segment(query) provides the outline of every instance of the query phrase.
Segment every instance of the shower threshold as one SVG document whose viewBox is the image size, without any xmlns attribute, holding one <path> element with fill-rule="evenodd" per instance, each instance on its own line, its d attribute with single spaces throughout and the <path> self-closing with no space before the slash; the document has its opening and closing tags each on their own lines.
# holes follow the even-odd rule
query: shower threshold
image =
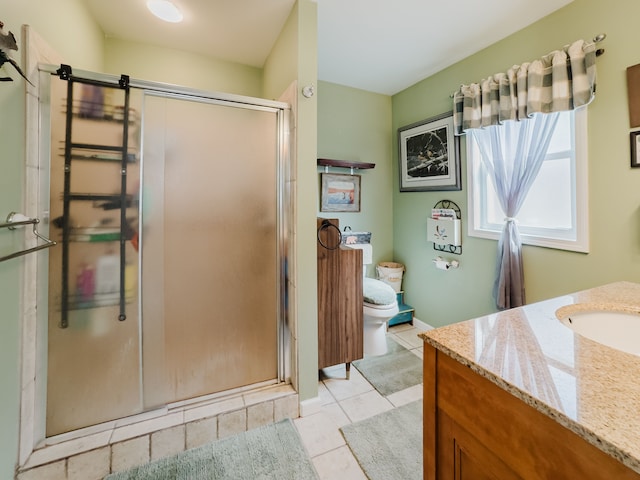
<svg viewBox="0 0 640 480">
<path fill-rule="evenodd" d="M 153 446 L 154 436 L 168 430 L 172 430 L 171 434 L 182 435 L 184 439 L 182 450 L 198 446 L 189 441 L 189 431 L 196 431 L 197 424 L 207 423 L 209 430 L 215 430 L 215 436 L 204 440 L 211 441 L 287 418 L 297 418 L 299 414 L 299 403 L 297 393 L 289 383 L 275 383 L 271 381 L 217 394 L 204 396 L 175 403 L 139 414 L 46 438 L 39 444 L 21 469 L 23 471 L 56 461 L 70 458 L 88 451 L 105 448 L 116 448 L 119 444 L 135 439 L 148 440 L 149 451 Z"/>
</svg>

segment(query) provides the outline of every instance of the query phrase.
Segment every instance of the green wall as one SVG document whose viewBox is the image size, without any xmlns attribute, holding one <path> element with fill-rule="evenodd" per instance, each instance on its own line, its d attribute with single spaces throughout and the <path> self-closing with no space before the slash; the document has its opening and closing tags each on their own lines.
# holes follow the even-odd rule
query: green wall
<svg viewBox="0 0 640 480">
<path fill-rule="evenodd" d="M 100 69 L 102 62 L 102 35 L 88 15 L 79 0 L 59 0 L 55 2 L 21 1 L 19 2 L 4 2 L 1 19 L 5 25 L 4 29 L 13 32 L 18 40 L 18 47 L 22 49 L 21 25 L 28 24 L 43 37 L 47 38 L 51 47 L 65 57 L 86 69 Z M 7 479 L 13 478 L 18 449 L 19 390 L 20 314 L 20 289 L 21 283 L 20 258 L 0 263 L 0 362 L 0 440 L 0 478 Z M 1 76 L 11 76 L 16 81 L 0 84 L 0 109 L 2 113 L 0 126 L 0 221 L 4 221 L 10 211 L 23 211 L 25 114 L 24 83 L 7 63 L 2 69 Z M 22 231 L 12 232 L 4 228 L 0 232 L 0 253 L 5 254 L 21 248 Z M 20 49 L 13 57 L 21 64 Z M 83 38 L 82 42 L 77 41 L 78 37 Z"/>
<path fill-rule="evenodd" d="M 263 69 L 263 96 L 268 99 L 277 100 L 280 96 L 298 76 L 298 45 L 299 29 L 298 20 L 300 13 L 299 4 L 296 4 L 286 21 L 275 44 L 265 62 Z"/>
<path fill-rule="evenodd" d="M 298 322 L 298 362 L 299 392 L 301 400 L 317 397 L 318 379 L 317 276 L 316 272 L 315 225 L 315 170 L 317 151 L 317 108 L 318 101 L 316 97 L 308 98 L 301 96 L 301 86 L 317 83 L 317 5 L 315 1 L 307 0 L 298 0 L 298 28 L 297 75 L 298 87 L 297 117 L 295 129 L 297 157 L 296 166 L 296 203 L 294 207 L 296 228 L 296 294 Z"/>
<path fill-rule="evenodd" d="M 589 137 L 589 186 L 590 252 L 585 254 L 528 246 L 524 247 L 525 284 L 528 303 L 619 280 L 640 281 L 640 169 L 629 168 L 629 128 L 625 71 L 628 66 L 640 63 L 638 18 L 640 14 L 640 3 L 635 0 L 619 0 L 614 3 L 597 0 L 574 0 L 571 4 L 527 28 L 444 70 L 393 96 L 393 130 L 452 109 L 450 94 L 461 84 L 476 81 L 520 63 L 529 61 L 580 38 L 590 41 L 597 34 L 605 32 L 608 38 L 599 46 L 607 52 L 597 59 L 598 81 L 596 100 L 588 107 Z M 494 311 L 491 295 L 497 246 L 495 241 L 466 237 L 468 213 L 465 156 L 463 148 L 463 190 L 455 192 L 400 192 L 394 189 L 394 249 L 397 260 L 409 266 L 404 286 L 408 303 L 415 305 L 418 318 L 436 327 Z M 463 254 L 445 256 L 460 261 L 460 269 L 445 272 L 435 269 L 430 261 L 436 256 L 431 243 L 425 241 L 425 222 L 431 208 L 439 199 L 451 199 L 461 207 L 463 219 Z M 397 139 L 394 139 L 394 157 L 397 162 Z M 395 170 L 394 185 L 399 176 Z"/>
<path fill-rule="evenodd" d="M 395 186 L 392 182 L 394 166 L 392 159 L 391 97 L 321 81 L 318 87 L 318 158 L 324 158 L 376 164 L 373 169 L 354 170 L 354 174 L 361 176 L 361 211 L 350 213 L 317 212 L 318 217 L 339 219 L 341 228 L 349 224 L 353 231 L 372 231 L 373 265 L 368 267 L 367 275 L 373 277 L 375 273 L 374 266 L 379 262 L 393 260 L 393 191 Z M 330 168 L 328 173 L 349 174 L 349 169 L 337 168 Z M 324 171 L 324 167 L 317 167 L 317 181 L 320 182 L 320 173 Z M 320 204 L 319 198 L 315 201 Z"/>
<path fill-rule="evenodd" d="M 119 75 L 124 73 L 135 79 L 155 81 L 209 91 L 216 91 L 256 97 L 260 97 L 262 93 L 262 69 L 220 60 L 207 56 L 174 49 L 164 48 L 107 37 L 105 44 L 105 65 L 104 72 Z"/>
<path fill-rule="evenodd" d="M 305 98 L 301 93 L 302 86 L 317 83 L 317 4 L 310 0 L 298 0 L 264 66 L 264 97 L 276 99 L 296 81 L 297 90 L 293 107 L 294 112 L 291 126 L 293 169 L 290 186 L 295 191 L 296 201 L 293 211 L 295 225 L 293 235 L 289 240 L 295 244 L 295 277 L 291 285 L 295 293 L 289 297 L 294 298 L 298 324 L 294 333 L 298 344 L 295 361 L 298 371 L 297 386 L 301 401 L 317 397 L 317 283 L 315 253 L 315 222 L 316 196 L 315 173 L 317 142 L 317 97 Z"/>
</svg>

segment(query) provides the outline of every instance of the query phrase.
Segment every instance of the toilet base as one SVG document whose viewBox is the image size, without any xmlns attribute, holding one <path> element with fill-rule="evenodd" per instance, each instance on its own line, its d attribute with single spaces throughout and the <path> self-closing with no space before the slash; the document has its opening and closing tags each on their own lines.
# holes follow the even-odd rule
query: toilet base
<svg viewBox="0 0 640 480">
<path fill-rule="evenodd" d="M 375 356 L 382 355 L 387 353 L 387 344 L 386 340 L 387 322 L 364 322 L 363 346 L 364 356 Z"/>
</svg>

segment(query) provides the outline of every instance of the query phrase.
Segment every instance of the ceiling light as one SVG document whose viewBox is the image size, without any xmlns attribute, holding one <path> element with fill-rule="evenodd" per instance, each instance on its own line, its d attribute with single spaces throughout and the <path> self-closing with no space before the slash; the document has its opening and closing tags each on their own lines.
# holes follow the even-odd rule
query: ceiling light
<svg viewBox="0 0 640 480">
<path fill-rule="evenodd" d="M 147 8 L 157 17 L 165 21 L 173 23 L 177 23 L 183 21 L 183 14 L 175 4 L 168 0 L 147 0 Z"/>
</svg>

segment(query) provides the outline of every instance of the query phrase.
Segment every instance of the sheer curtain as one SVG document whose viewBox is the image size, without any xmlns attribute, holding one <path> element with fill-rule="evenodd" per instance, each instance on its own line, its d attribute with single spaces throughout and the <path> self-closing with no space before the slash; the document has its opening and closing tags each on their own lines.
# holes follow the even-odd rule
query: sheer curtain
<svg viewBox="0 0 640 480">
<path fill-rule="evenodd" d="M 579 40 L 574 43 L 534 61 L 510 68 L 507 72 L 495 74 L 480 82 L 462 86 L 454 95 L 454 129 L 457 135 L 468 133 L 473 135 L 479 146 L 483 162 L 492 177 L 505 219 L 498 247 L 494 296 L 498 308 L 503 309 L 525 305 L 524 278 L 520 239 L 516 217 L 541 166 L 559 115 L 552 112 L 572 110 L 589 104 L 594 99 L 596 82 L 595 57 L 595 44 Z"/>
<path fill-rule="evenodd" d="M 480 150 L 482 162 L 492 179 L 501 208 L 506 217 L 498 245 L 498 257 L 496 265 L 496 276 L 493 292 L 497 307 L 503 309 L 525 305 L 525 295 L 521 244 L 516 217 L 539 171 L 544 159 L 558 119 L 558 113 L 550 114 L 534 114 L 531 118 L 518 122 L 511 120 L 502 125 L 470 130 Z"/>
</svg>

